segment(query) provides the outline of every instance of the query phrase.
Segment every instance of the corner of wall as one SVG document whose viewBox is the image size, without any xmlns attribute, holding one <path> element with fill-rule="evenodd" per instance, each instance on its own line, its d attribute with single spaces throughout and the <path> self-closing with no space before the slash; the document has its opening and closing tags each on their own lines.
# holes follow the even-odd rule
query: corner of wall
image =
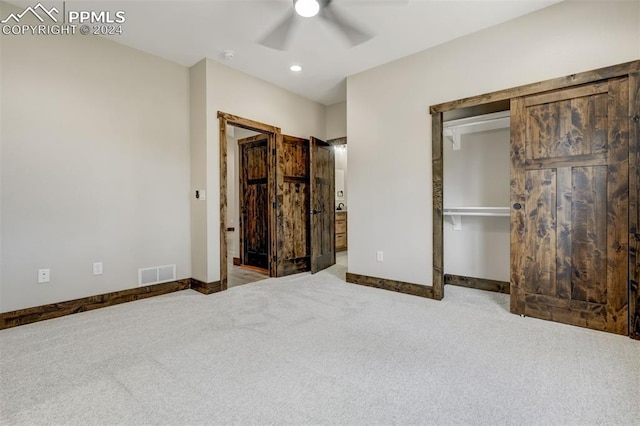
<svg viewBox="0 0 640 426">
<path fill-rule="evenodd" d="M 207 227 L 207 283 L 220 281 L 220 239 L 225 237 L 220 232 L 220 199 L 221 195 L 220 190 L 220 141 L 219 120 L 217 116 L 218 111 L 212 103 L 213 96 L 212 89 L 207 80 L 206 95 L 206 183 L 208 197 L 206 201 L 207 205 L 206 213 Z"/>
<path fill-rule="evenodd" d="M 347 136 L 347 101 L 335 104 L 326 107 L 326 139 L 332 139 L 339 138 Z"/>
<path fill-rule="evenodd" d="M 208 282 L 207 269 L 207 211 L 205 202 L 195 198 L 195 190 L 206 190 L 206 181 L 207 169 L 206 158 L 207 136 L 206 126 L 207 116 L 206 93 L 206 60 L 203 60 L 192 66 L 189 71 L 190 97 L 190 168 L 191 190 L 189 195 L 191 215 L 191 241 L 192 277 L 203 282 Z"/>
</svg>

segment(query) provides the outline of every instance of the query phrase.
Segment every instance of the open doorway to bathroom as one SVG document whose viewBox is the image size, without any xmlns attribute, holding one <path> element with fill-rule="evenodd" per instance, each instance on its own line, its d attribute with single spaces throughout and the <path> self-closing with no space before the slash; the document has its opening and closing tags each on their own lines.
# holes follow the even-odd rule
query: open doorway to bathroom
<svg viewBox="0 0 640 426">
<path fill-rule="evenodd" d="M 326 141 L 332 145 L 335 151 L 335 236 L 336 265 L 337 265 L 346 272 L 348 264 L 348 193 L 347 138 L 343 137 Z"/>
</svg>

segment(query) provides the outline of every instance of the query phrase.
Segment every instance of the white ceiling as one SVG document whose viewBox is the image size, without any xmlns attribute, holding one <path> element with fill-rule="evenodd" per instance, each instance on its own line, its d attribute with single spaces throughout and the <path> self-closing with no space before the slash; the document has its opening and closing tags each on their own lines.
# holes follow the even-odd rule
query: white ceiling
<svg viewBox="0 0 640 426">
<path fill-rule="evenodd" d="M 122 36 L 111 36 L 113 40 L 189 67 L 207 57 L 328 106 L 346 99 L 346 76 L 351 75 L 554 4 L 562 0 L 334 0 L 333 7 L 352 22 L 375 36 L 371 40 L 352 48 L 334 30 L 318 17 L 310 18 L 297 17 L 287 51 L 279 51 L 262 46 L 257 43 L 293 9 L 293 0 L 181 0 L 163 1 L 141 0 L 117 0 L 113 1 L 66 1 L 66 10 L 125 10 L 126 16 Z M 288 70 L 292 63 L 299 63 L 305 68 L 298 75 Z M 233 60 L 224 60 L 222 52 L 228 49 L 235 51 Z M 32 4 L 36 2 L 18 0 L 11 3 Z"/>
</svg>

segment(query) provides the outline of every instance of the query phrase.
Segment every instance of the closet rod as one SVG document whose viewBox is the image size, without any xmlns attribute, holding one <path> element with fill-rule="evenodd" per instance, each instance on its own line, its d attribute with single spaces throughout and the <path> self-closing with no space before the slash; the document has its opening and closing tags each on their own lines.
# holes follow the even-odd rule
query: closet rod
<svg viewBox="0 0 640 426">
<path fill-rule="evenodd" d="M 444 122 L 444 128 L 449 129 L 454 127 L 459 128 L 472 126 L 491 123 L 496 122 L 502 120 L 509 121 L 509 117 L 499 117 L 495 118 L 490 118 L 482 120 L 477 120 L 461 123 L 457 123 L 457 121 Z"/>
</svg>

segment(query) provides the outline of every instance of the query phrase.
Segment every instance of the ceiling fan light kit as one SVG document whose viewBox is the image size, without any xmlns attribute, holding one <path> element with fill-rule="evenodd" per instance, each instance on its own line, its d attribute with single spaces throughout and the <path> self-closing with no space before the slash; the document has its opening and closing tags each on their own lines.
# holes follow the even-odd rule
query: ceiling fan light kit
<svg viewBox="0 0 640 426">
<path fill-rule="evenodd" d="M 317 0 L 294 0 L 294 7 L 297 14 L 303 17 L 308 17 L 306 18 L 312 17 L 317 15 L 320 9 L 320 5 Z"/>
<path fill-rule="evenodd" d="M 346 40 L 350 47 L 353 47 L 369 40 L 373 37 L 352 23 L 337 10 L 333 9 L 333 0 L 293 0 L 294 11 L 292 10 L 264 37 L 259 42 L 261 45 L 275 49 L 284 51 L 286 49 L 298 16 L 307 17 L 312 17 L 318 15 L 321 21 L 330 26 L 340 35 Z"/>
</svg>

